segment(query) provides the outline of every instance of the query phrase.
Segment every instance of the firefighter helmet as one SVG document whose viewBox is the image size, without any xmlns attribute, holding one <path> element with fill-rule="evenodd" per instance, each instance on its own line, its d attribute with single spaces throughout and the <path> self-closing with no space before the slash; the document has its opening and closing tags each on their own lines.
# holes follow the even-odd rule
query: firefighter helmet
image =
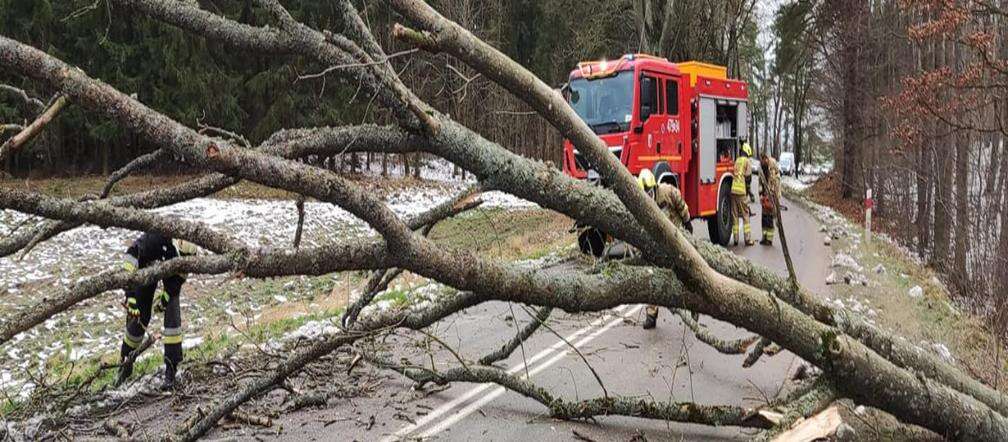
<svg viewBox="0 0 1008 442">
<path fill-rule="evenodd" d="M 642 169 L 639 175 L 637 180 L 638 184 L 641 189 L 646 191 L 652 189 L 657 185 L 655 177 L 653 173 L 648 169 Z"/>
<path fill-rule="evenodd" d="M 744 142 L 742 145 L 742 151 L 746 156 L 751 157 L 753 156 L 753 152 L 751 147 L 748 142 Z"/>
</svg>

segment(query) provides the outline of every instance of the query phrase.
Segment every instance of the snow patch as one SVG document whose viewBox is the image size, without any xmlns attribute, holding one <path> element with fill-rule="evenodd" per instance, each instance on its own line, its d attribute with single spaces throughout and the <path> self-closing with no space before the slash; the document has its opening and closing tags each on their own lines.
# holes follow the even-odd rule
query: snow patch
<svg viewBox="0 0 1008 442">
<path fill-rule="evenodd" d="M 955 364 L 955 359 L 952 354 L 949 348 L 945 345 L 941 343 L 932 343 L 931 346 L 932 350 L 941 358 L 946 362 L 951 364 Z"/>
</svg>

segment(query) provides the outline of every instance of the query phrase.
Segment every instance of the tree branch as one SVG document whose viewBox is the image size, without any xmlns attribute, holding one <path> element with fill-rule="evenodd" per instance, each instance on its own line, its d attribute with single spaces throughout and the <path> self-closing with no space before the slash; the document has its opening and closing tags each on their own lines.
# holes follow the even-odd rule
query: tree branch
<svg viewBox="0 0 1008 442">
<path fill-rule="evenodd" d="M 694 319 L 689 311 L 682 309 L 677 309 L 676 312 L 687 327 L 691 329 L 698 340 L 712 347 L 722 354 L 739 354 L 743 353 L 754 343 L 759 340 L 759 336 L 751 336 L 730 341 L 724 340 L 712 334 L 708 328 L 700 324 Z"/>
<path fill-rule="evenodd" d="M 482 365 L 490 365 L 507 358 L 521 345 L 526 341 L 538 330 L 551 314 L 553 309 L 550 307 L 541 307 L 532 318 L 531 322 L 521 329 L 516 336 L 496 350 L 480 358 L 478 362 Z"/>
<path fill-rule="evenodd" d="M 623 416 L 719 426 L 770 428 L 769 422 L 756 418 L 756 410 L 741 407 L 722 405 L 701 405 L 690 402 L 661 402 L 648 399 L 612 396 L 572 402 L 553 396 L 549 391 L 526 380 L 492 367 L 457 367 L 445 371 L 433 372 L 422 367 L 397 365 L 382 361 L 371 360 L 380 367 L 396 371 L 420 384 L 431 382 L 443 385 L 453 382 L 478 383 L 492 383 L 536 401 L 548 408 L 551 417 L 566 420 L 588 419 L 600 416 Z"/>
<path fill-rule="evenodd" d="M 0 146 L 0 163 L 4 162 L 10 156 L 41 132 L 43 128 L 55 118 L 67 103 L 67 97 L 61 96 L 55 100 L 53 104 L 41 114 L 30 124 Z"/>
<path fill-rule="evenodd" d="M 0 84 L 0 91 L 4 91 L 19 98 L 27 108 L 28 108 L 34 113 L 41 113 L 45 108 L 45 104 L 37 98 L 30 96 L 25 90 L 6 84 Z"/>
</svg>

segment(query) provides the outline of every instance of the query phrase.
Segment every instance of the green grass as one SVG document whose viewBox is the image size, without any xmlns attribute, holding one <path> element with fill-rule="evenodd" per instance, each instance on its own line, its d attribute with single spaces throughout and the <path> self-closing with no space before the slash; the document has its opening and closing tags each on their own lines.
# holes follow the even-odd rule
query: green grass
<svg viewBox="0 0 1008 442">
<path fill-rule="evenodd" d="M 0 407 L 0 418 L 3 418 L 12 414 L 20 410 L 23 404 L 20 402 L 9 399 L 5 399 Z"/>
</svg>

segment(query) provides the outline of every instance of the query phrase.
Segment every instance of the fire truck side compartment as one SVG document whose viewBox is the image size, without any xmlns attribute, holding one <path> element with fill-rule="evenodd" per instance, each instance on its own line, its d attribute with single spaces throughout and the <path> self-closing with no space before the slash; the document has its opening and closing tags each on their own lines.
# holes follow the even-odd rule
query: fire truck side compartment
<svg viewBox="0 0 1008 442">
<path fill-rule="evenodd" d="M 717 149 L 716 141 L 717 123 L 717 103 L 716 99 L 707 97 L 700 97 L 699 115 L 700 137 L 699 177 L 701 184 L 710 184 L 714 182 L 716 177 Z"/>
</svg>

